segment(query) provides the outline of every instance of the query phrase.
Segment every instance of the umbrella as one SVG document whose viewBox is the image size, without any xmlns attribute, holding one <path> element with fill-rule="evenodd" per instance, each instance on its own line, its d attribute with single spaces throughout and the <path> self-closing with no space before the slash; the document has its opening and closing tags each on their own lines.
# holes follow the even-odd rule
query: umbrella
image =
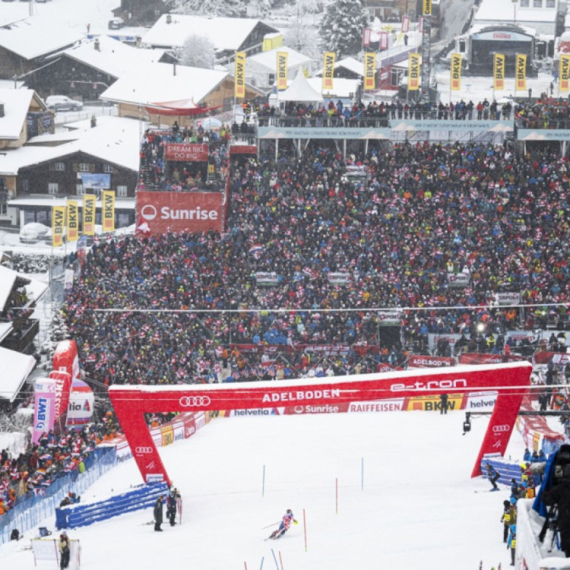
<svg viewBox="0 0 570 570">
<path fill-rule="evenodd" d="M 206 130 L 216 130 L 222 127 L 222 122 L 219 120 L 215 118 L 210 117 L 205 119 L 204 119 L 201 124 L 202 128 Z"/>
</svg>

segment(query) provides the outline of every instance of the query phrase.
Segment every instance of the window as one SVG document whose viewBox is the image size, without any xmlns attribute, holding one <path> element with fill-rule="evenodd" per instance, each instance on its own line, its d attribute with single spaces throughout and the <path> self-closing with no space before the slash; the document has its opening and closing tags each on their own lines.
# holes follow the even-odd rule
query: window
<svg viewBox="0 0 570 570">
<path fill-rule="evenodd" d="M 105 164 L 103 168 L 103 172 L 106 173 L 113 173 L 114 170 L 112 165 Z"/>
<path fill-rule="evenodd" d="M 23 179 L 22 182 L 22 191 L 24 192 L 28 192 L 29 190 L 29 180 L 27 179 Z"/>
<path fill-rule="evenodd" d="M 268 82 L 270 86 L 274 84 L 275 82 L 275 74 L 269 74 L 268 78 Z"/>
<path fill-rule="evenodd" d="M 546 0 L 546 8 L 555 8 L 555 0 Z"/>
<path fill-rule="evenodd" d="M 82 184 L 76 184 L 76 194 L 77 196 L 81 196 L 85 194 L 85 192 L 84 188 Z"/>
<path fill-rule="evenodd" d="M 127 197 L 128 193 L 127 186 L 125 185 L 119 185 L 121 186 L 117 186 L 117 197 Z"/>
<path fill-rule="evenodd" d="M 51 194 L 57 194 L 58 192 L 58 183 L 48 183 L 48 193 Z"/>
<path fill-rule="evenodd" d="M 90 164 L 88 163 L 79 163 L 78 168 L 79 172 L 90 172 Z"/>
<path fill-rule="evenodd" d="M 55 170 L 58 171 L 65 171 L 65 163 L 63 162 L 56 162 L 55 165 Z"/>
<path fill-rule="evenodd" d="M 529 0 L 521 0 L 520 3 L 520 7 L 523 8 L 528 8 L 530 5 Z"/>
<path fill-rule="evenodd" d="M 542 8 L 542 0 L 533 0 L 533 8 Z"/>
</svg>

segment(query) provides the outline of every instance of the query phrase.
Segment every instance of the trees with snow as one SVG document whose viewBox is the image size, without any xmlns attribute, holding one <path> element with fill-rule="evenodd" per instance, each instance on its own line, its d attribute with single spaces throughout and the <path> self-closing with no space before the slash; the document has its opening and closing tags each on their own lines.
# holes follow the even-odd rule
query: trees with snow
<svg viewBox="0 0 570 570">
<path fill-rule="evenodd" d="M 322 20 L 319 32 L 324 50 L 336 52 L 338 57 L 350 55 L 358 53 L 362 47 L 363 30 L 367 25 L 368 20 L 367 15 L 361 0 L 336 0 L 328 5 Z"/>
<path fill-rule="evenodd" d="M 242 14 L 244 10 L 244 5 L 242 0 L 169 0 L 168 4 L 172 7 L 172 11 L 181 14 L 190 14 L 216 16 L 238 16 Z"/>
<path fill-rule="evenodd" d="M 52 318 L 49 327 L 47 338 L 40 348 L 40 355 L 44 361 L 38 366 L 45 370 L 52 370 L 53 355 L 59 342 L 70 338 L 70 334 L 62 313 L 60 309 L 54 305 L 52 308 Z"/>
<path fill-rule="evenodd" d="M 180 56 L 180 60 L 183 65 L 194 67 L 209 69 L 213 69 L 215 62 L 215 47 L 211 40 L 204 36 L 193 34 L 188 37 L 181 48 Z"/>
</svg>

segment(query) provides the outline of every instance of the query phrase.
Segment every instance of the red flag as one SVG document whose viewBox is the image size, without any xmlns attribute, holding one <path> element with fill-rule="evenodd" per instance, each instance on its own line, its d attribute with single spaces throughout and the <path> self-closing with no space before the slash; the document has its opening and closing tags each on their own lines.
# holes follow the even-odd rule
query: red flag
<svg viewBox="0 0 570 570">
<path fill-rule="evenodd" d="M 363 46 L 370 46 L 371 30 L 370 28 L 365 28 L 363 34 Z"/>
<path fill-rule="evenodd" d="M 54 428 L 56 434 L 64 431 L 67 419 L 67 414 L 70 398 L 72 382 L 71 375 L 70 373 L 62 371 L 53 371 L 49 374 L 49 378 L 56 381 L 55 415 L 54 418 L 55 419 Z"/>
</svg>

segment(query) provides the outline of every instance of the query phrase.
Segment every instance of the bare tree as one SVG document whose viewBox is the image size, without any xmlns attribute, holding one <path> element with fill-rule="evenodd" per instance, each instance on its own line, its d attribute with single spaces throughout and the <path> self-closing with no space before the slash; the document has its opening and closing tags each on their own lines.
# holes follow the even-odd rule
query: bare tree
<svg viewBox="0 0 570 570">
<path fill-rule="evenodd" d="M 215 47 L 211 40 L 207 37 L 193 34 L 187 38 L 181 49 L 180 56 L 181 64 L 188 66 L 209 69 L 213 69 L 215 62 Z"/>
</svg>

